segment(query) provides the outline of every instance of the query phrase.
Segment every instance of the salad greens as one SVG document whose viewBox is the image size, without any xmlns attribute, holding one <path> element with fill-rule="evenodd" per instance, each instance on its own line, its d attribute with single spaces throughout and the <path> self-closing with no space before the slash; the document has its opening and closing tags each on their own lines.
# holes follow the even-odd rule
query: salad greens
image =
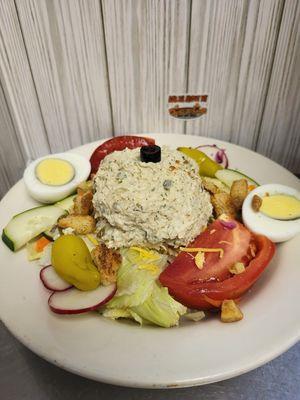
<svg viewBox="0 0 300 400">
<path fill-rule="evenodd" d="M 105 317 L 113 319 L 122 318 L 131 318 L 141 324 L 146 323 L 150 323 L 165 327 L 170 327 L 178 324 L 180 316 L 186 313 L 186 307 L 174 300 L 168 293 L 168 289 L 160 286 L 156 281 L 163 268 L 167 261 L 167 256 L 162 255 L 155 251 L 142 249 L 136 247 L 132 247 L 121 251 L 122 259 L 122 263 L 118 272 L 117 285 L 118 289 L 113 299 L 108 302 L 103 313 Z"/>
</svg>

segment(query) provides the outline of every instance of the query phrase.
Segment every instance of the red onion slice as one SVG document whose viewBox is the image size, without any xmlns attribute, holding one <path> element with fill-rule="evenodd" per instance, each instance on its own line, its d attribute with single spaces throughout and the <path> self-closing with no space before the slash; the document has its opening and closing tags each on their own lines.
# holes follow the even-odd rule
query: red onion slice
<svg viewBox="0 0 300 400">
<path fill-rule="evenodd" d="M 233 230 L 232 229 L 236 228 L 236 226 L 237 226 L 235 221 L 227 221 L 220 219 L 220 223 L 227 229 Z"/>
<path fill-rule="evenodd" d="M 201 145 L 197 147 L 199 149 L 209 157 L 222 166 L 227 169 L 229 164 L 225 149 L 220 149 L 217 145 L 213 144 L 214 145 Z"/>
</svg>

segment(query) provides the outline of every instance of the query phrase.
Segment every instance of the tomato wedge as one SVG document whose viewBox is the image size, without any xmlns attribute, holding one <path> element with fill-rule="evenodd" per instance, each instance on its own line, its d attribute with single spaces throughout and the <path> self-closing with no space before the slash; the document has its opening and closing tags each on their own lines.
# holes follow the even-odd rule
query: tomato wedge
<svg viewBox="0 0 300 400">
<path fill-rule="evenodd" d="M 198 237 L 189 247 L 204 247 L 217 248 L 222 246 L 224 253 L 222 258 L 216 253 L 205 253 L 205 262 L 202 269 L 198 269 L 195 263 L 192 253 L 185 253 L 181 252 L 176 258 L 162 273 L 159 278 L 162 285 L 168 287 L 170 294 L 177 300 L 188 307 L 198 309 L 205 309 L 218 308 L 224 299 L 239 299 L 256 281 L 267 266 L 274 255 L 275 250 L 275 246 L 270 240 L 263 236 L 259 235 L 252 235 L 243 225 L 238 223 L 234 229 L 225 231 L 219 221 L 215 221 L 202 233 Z M 234 263 L 246 259 L 250 260 L 243 273 L 232 276 L 229 271 L 229 267 Z M 249 250 L 249 246 L 255 244 L 256 250 L 256 254 L 251 256 Z M 232 245 L 220 243 L 220 241 L 230 241 L 229 237 L 232 241 Z M 207 234 L 211 236 L 210 244 L 208 243 Z M 219 240 L 221 236 L 223 239 Z"/>
<path fill-rule="evenodd" d="M 251 238 L 251 234 L 243 225 L 235 221 L 231 221 L 235 224 L 235 229 L 229 229 L 224 226 L 220 220 L 216 220 L 191 243 L 186 247 L 193 248 L 215 248 L 224 250 L 224 254 L 221 258 L 219 253 L 205 253 L 205 265 L 203 269 L 198 269 L 194 260 L 195 253 L 181 252 L 172 263 L 172 276 L 176 275 L 180 276 L 180 280 L 187 282 L 198 280 L 205 281 L 215 279 L 223 280 L 231 275 L 229 271 L 228 267 L 241 260 L 248 250 Z"/>
<path fill-rule="evenodd" d="M 119 151 L 123 150 L 127 148 L 132 149 L 139 147 L 150 145 L 155 145 L 155 140 L 151 138 L 135 136 L 119 136 L 108 140 L 103 143 L 95 149 L 90 158 L 91 168 L 91 173 L 96 173 L 99 167 L 100 163 L 105 157 L 107 155 L 115 151 Z"/>
</svg>

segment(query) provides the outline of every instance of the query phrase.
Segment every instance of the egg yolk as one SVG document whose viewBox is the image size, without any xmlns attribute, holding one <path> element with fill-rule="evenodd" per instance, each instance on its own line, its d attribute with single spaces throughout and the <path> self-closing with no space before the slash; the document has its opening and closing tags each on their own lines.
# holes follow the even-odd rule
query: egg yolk
<svg viewBox="0 0 300 400">
<path fill-rule="evenodd" d="M 36 167 L 35 171 L 36 175 L 40 182 L 47 185 L 56 186 L 60 186 L 65 184 L 69 182 L 73 179 L 75 172 L 72 164 L 65 160 L 60 159 L 56 158 L 47 158 L 40 162 Z"/>
<path fill-rule="evenodd" d="M 300 201 L 295 197 L 287 195 L 281 194 L 275 194 L 277 195 L 264 196 L 262 199 L 262 204 L 260 208 L 260 211 L 271 218 L 283 220 L 290 220 L 295 219 L 300 217 Z"/>
</svg>

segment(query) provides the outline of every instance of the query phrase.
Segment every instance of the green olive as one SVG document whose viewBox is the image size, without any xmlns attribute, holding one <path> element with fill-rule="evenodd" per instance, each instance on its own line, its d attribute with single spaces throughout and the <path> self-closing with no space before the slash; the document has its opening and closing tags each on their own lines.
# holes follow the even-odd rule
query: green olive
<svg viewBox="0 0 300 400">
<path fill-rule="evenodd" d="M 56 239 L 52 248 L 52 264 L 59 276 L 72 285 L 81 290 L 92 290 L 99 286 L 100 282 L 100 276 L 99 272 L 92 261 L 91 255 L 86 244 L 85 243 L 82 238 L 74 235 L 64 235 Z"/>
</svg>

